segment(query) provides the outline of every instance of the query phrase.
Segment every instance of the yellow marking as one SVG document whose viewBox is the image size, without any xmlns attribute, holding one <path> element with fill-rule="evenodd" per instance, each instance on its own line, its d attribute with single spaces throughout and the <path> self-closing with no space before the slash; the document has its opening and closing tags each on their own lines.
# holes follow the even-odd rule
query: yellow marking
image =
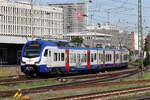
<svg viewBox="0 0 150 100">
<path fill-rule="evenodd" d="M 12 97 L 16 98 L 18 94 L 18 92 L 16 92 L 16 94 Z"/>
<path fill-rule="evenodd" d="M 15 93 L 16 94 L 12 97 L 19 99 L 22 95 L 22 93 L 20 89 Z"/>
<path fill-rule="evenodd" d="M 22 93 L 20 93 L 17 98 L 20 98 L 22 95 Z"/>
</svg>

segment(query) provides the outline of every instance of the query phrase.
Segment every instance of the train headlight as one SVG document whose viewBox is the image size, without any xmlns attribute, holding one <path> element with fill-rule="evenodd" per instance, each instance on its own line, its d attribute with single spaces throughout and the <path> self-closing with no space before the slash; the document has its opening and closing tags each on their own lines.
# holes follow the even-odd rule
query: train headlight
<svg viewBox="0 0 150 100">
<path fill-rule="evenodd" d="M 25 62 L 21 61 L 22 64 L 27 64 Z"/>
<path fill-rule="evenodd" d="M 35 64 L 39 64 L 39 60 L 38 62 L 35 62 Z"/>
</svg>

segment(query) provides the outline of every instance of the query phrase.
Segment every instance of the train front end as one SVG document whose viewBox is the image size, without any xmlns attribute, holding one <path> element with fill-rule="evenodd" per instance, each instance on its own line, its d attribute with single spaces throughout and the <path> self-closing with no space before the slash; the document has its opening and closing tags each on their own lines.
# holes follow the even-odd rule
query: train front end
<svg viewBox="0 0 150 100">
<path fill-rule="evenodd" d="M 25 73 L 25 74 L 30 76 L 35 74 L 36 75 L 39 71 L 40 73 L 40 66 L 41 52 L 41 47 L 42 45 L 40 43 L 36 42 L 30 42 L 28 43 L 23 47 L 21 57 L 21 71 Z"/>
</svg>

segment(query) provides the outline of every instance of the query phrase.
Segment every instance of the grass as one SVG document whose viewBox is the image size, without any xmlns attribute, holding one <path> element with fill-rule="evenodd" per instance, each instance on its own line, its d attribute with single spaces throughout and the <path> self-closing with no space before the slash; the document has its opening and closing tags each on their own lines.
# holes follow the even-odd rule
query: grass
<svg viewBox="0 0 150 100">
<path fill-rule="evenodd" d="M 128 85 L 116 86 L 112 86 L 100 88 L 92 88 L 84 89 L 84 90 L 82 89 L 69 91 L 67 92 L 68 91 L 63 91 L 55 93 L 56 92 L 46 93 L 40 93 L 40 97 L 39 95 L 33 96 L 34 95 L 30 95 L 33 99 L 34 100 L 34 99 L 38 100 L 38 98 L 43 98 L 41 99 L 45 98 L 54 97 L 52 98 L 56 97 L 60 97 L 65 96 L 75 95 L 89 93 L 93 93 L 106 91 L 111 90 L 121 89 L 133 87 L 148 85 L 150 85 L 150 83 L 138 83 L 136 84 Z M 145 80 L 150 79 L 150 71 L 149 71 L 143 76 L 145 77 L 139 78 L 135 78 L 123 79 L 119 79 L 120 82 L 126 81 L 141 80 Z M 130 97 L 135 97 L 139 95 L 136 93 Z M 116 99 L 115 97 L 111 97 L 115 99 L 113 100 L 117 100 Z"/>
<path fill-rule="evenodd" d="M 146 72 L 148 73 L 145 73 L 143 77 L 138 77 L 138 76 L 134 78 L 123 78 L 125 79 L 121 78 L 117 81 L 121 82 L 126 81 L 130 81 L 143 80 L 149 80 L 150 78 L 150 71 Z"/>
<path fill-rule="evenodd" d="M 138 84 L 129 85 L 117 86 L 112 86 L 99 88 L 97 87 L 98 88 L 93 88 L 81 89 L 73 90 L 59 91 L 60 92 L 56 91 L 49 91 L 45 93 L 46 92 L 42 93 L 33 94 L 29 94 L 27 95 L 31 97 L 31 100 L 37 100 L 46 99 L 51 97 L 52 98 L 67 96 L 76 95 L 82 94 L 93 93 L 101 92 L 111 90 L 121 89 L 133 87 L 146 85 L 150 85 L 150 83 L 140 84 L 140 83 Z M 9 98 L 3 100 L 11 100 L 11 98 L 7 99 Z M 115 97 L 112 96 L 113 99 L 114 97 L 114 100 L 116 100 Z M 136 95 L 135 93 L 134 95 Z"/>
<path fill-rule="evenodd" d="M 22 83 L 15 85 L 11 85 L 5 86 L 7 85 L 3 86 L 0 86 L 0 91 L 4 90 L 8 90 L 21 89 L 29 88 L 38 86 L 49 85 L 58 84 L 62 83 L 60 82 L 55 79 L 52 79 L 48 81 L 43 81 L 28 83 Z M 73 80 L 69 80 L 66 82 L 70 82 Z"/>
<path fill-rule="evenodd" d="M 65 96 L 76 95 L 90 93 L 102 92 L 105 91 L 114 90 L 127 88 L 140 86 L 149 85 L 150 85 L 150 83 L 139 83 L 135 84 L 129 85 L 113 86 L 105 87 L 98 88 L 100 87 L 95 88 L 91 88 L 81 89 L 73 90 L 61 91 L 57 92 L 59 91 L 49 91 L 45 93 L 44 93 L 31 94 L 27 95 L 31 97 L 31 100 L 39 100 L 48 98 L 52 97 L 50 98 L 61 97 Z M 38 82 L 30 84 L 22 84 L 15 86 L 11 86 L 7 87 L 7 86 L 2 87 L 3 88 L 9 89 L 7 88 L 13 87 L 17 89 L 20 88 L 24 88 L 36 86 L 39 86 L 47 84 L 57 84 L 61 83 L 54 79 L 53 79 L 49 82 Z M 141 78 L 132 78 L 124 79 L 122 78 L 117 81 L 121 81 L 120 82 L 126 81 L 141 80 L 145 80 L 150 79 L 150 71 L 149 71 Z M 140 95 L 142 94 L 137 93 L 132 94 L 131 97 L 128 93 L 127 95 L 129 96 L 121 96 L 117 97 L 117 98 L 115 97 L 112 96 L 112 98 L 111 96 L 112 100 L 117 100 L 117 99 L 118 98 L 119 98 L 118 100 L 121 98 L 128 98 L 132 97 L 130 98 L 136 97 Z M 150 92 L 145 92 L 147 93 L 143 93 L 142 96 L 143 94 L 145 95 L 149 95 L 150 93 Z M 8 99 L 3 99 L 6 100 L 15 100 L 11 98 L 6 98 Z M 69 83 L 72 80 L 68 80 Z M 10 88 L 12 89 L 14 88 Z M 1 87 L 0 88 L 1 90 Z"/>
</svg>

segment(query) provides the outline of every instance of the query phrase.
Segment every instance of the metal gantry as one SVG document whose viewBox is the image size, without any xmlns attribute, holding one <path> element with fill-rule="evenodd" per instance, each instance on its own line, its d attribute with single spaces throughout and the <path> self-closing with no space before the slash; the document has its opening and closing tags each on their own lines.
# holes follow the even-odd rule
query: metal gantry
<svg viewBox="0 0 150 100">
<path fill-rule="evenodd" d="M 141 61 L 141 64 L 139 61 L 139 68 L 141 72 L 141 76 L 143 76 L 143 67 L 144 69 L 143 60 L 143 53 L 144 55 L 143 48 L 143 40 L 142 27 L 142 0 L 138 0 L 138 47 L 139 53 L 139 57 Z"/>
</svg>

